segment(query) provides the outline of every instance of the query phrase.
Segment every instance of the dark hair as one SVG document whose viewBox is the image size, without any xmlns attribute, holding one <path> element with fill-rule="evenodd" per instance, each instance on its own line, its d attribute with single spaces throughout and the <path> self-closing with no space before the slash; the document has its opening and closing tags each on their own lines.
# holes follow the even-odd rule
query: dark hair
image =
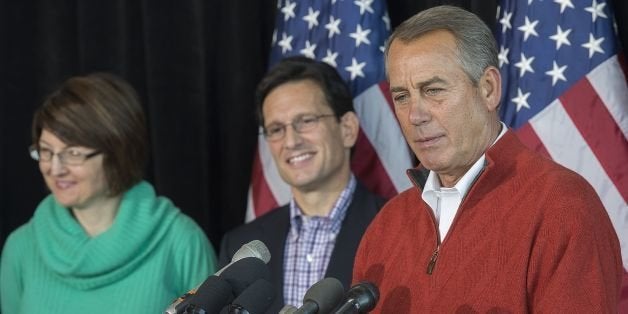
<svg viewBox="0 0 628 314">
<path fill-rule="evenodd" d="M 89 147 L 102 152 L 104 157 L 103 164 L 110 195 L 118 195 L 127 190 L 142 179 L 148 151 L 147 134 L 144 113 L 135 90 L 121 78 L 105 73 L 96 73 L 85 76 L 76 76 L 67 80 L 46 98 L 42 106 L 35 112 L 32 125 L 32 143 L 37 147 L 43 128 L 51 132 L 66 144 Z"/>
<path fill-rule="evenodd" d="M 408 43 L 430 32 L 438 30 L 445 30 L 453 34 L 456 42 L 459 61 L 463 69 L 473 83 L 477 83 L 487 67 L 492 66 L 498 69 L 498 54 L 496 41 L 490 29 L 478 16 L 459 7 L 444 5 L 424 10 L 411 17 L 398 26 L 388 40 L 385 49 L 385 60 L 387 65 L 389 48 L 394 40 L 399 40 Z"/>
<path fill-rule="evenodd" d="M 283 84 L 297 81 L 310 80 L 317 84 L 323 92 L 328 104 L 333 111 L 338 120 L 347 112 L 354 111 L 352 95 L 346 84 L 334 68 L 326 63 L 300 56 L 284 58 L 268 71 L 257 87 L 255 98 L 257 117 L 260 125 L 264 126 L 263 105 L 265 99 L 270 92 L 277 87 Z"/>
</svg>

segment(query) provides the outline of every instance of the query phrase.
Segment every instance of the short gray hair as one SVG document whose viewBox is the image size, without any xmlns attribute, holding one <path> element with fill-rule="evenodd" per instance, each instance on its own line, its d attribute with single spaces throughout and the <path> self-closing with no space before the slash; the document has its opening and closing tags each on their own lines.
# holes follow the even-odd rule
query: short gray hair
<svg viewBox="0 0 628 314">
<path fill-rule="evenodd" d="M 488 27 L 478 16 L 459 7 L 444 5 L 424 10 L 409 18 L 397 27 L 387 41 L 385 49 L 385 60 L 387 68 L 389 50 L 393 40 L 399 40 L 405 43 L 411 42 L 432 31 L 441 30 L 449 31 L 455 38 L 460 63 L 463 69 L 474 84 L 478 82 L 487 67 L 492 66 L 498 68 L 497 45 L 494 36 Z"/>
</svg>

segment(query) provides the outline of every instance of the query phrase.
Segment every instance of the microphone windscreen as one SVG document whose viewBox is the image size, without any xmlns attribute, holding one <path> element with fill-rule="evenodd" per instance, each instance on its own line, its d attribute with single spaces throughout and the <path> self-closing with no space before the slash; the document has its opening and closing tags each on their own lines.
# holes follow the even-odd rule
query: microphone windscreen
<svg viewBox="0 0 628 314">
<path fill-rule="evenodd" d="M 318 313 L 329 313 L 341 302 L 344 294 L 344 288 L 338 279 L 331 277 L 327 277 L 316 283 L 309 288 L 306 293 L 303 300 L 304 304 L 309 301 L 315 302 L 318 306 Z"/>
<path fill-rule="evenodd" d="M 239 250 L 235 252 L 232 258 L 232 261 L 236 261 L 248 257 L 255 257 L 260 259 L 266 263 L 270 262 L 271 255 L 267 247 L 262 241 L 258 240 L 253 240 L 243 245 Z"/>
<path fill-rule="evenodd" d="M 254 257 L 247 257 L 233 263 L 221 273 L 220 277 L 226 281 L 231 285 L 234 295 L 239 295 L 250 285 L 257 280 L 260 279 L 270 280 L 270 274 L 267 266 L 261 259 Z"/>
<path fill-rule="evenodd" d="M 191 296 L 186 304 L 194 309 L 189 309 L 185 312 L 193 313 L 197 309 L 201 309 L 208 313 L 218 313 L 225 305 L 230 303 L 234 298 L 231 284 L 222 278 L 215 276 L 210 276 L 198 287 L 196 294 Z"/>
<path fill-rule="evenodd" d="M 371 311 L 376 305 L 379 299 L 379 290 L 375 285 L 370 282 L 365 281 L 357 284 L 352 287 L 347 291 L 346 295 L 345 300 L 348 300 L 356 306 L 360 313 L 366 313 Z"/>
<path fill-rule="evenodd" d="M 232 304 L 241 308 L 252 314 L 264 313 L 272 304 L 275 296 L 274 289 L 271 283 L 264 279 L 258 279 L 248 287 L 237 297 L 233 300 Z"/>
</svg>

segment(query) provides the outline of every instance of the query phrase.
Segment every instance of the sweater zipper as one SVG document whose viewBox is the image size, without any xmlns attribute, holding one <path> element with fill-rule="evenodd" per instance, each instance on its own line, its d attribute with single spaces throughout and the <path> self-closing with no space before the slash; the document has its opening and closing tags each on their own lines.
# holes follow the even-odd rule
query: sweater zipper
<svg viewBox="0 0 628 314">
<path fill-rule="evenodd" d="M 433 253 L 428 264 L 427 269 L 427 273 L 428 275 L 432 275 L 438 257 L 440 245 L 438 245 L 436 249 Z"/>
</svg>

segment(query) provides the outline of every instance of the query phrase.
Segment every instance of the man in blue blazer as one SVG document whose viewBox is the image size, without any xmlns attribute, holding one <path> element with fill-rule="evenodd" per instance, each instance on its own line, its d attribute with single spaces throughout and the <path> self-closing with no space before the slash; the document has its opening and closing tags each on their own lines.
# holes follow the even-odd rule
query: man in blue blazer
<svg viewBox="0 0 628 314">
<path fill-rule="evenodd" d="M 256 94 L 257 114 L 272 156 L 282 179 L 290 185 L 292 196 L 290 203 L 233 230 L 224 235 L 221 245 L 219 264 L 226 265 L 241 246 L 254 239 L 260 240 L 266 244 L 271 254 L 269 265 L 272 283 L 276 290 L 276 297 L 268 313 L 276 313 L 286 304 L 299 307 L 306 291 L 313 284 L 326 277 L 338 278 L 346 289 L 350 286 L 355 253 L 364 232 L 385 201 L 380 197 L 371 193 L 355 178 L 350 168 L 351 152 L 359 133 L 359 122 L 353 108 L 352 94 L 334 68 L 324 63 L 301 57 L 292 57 L 283 60 L 270 70 L 258 86 Z"/>
</svg>

